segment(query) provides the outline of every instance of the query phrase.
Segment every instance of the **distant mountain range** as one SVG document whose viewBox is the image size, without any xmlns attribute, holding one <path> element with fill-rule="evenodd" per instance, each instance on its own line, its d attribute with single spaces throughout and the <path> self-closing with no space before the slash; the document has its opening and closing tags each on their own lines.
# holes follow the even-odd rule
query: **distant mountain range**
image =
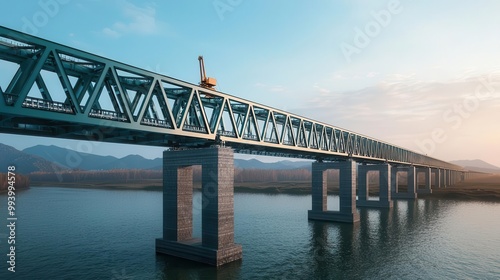
<svg viewBox="0 0 500 280">
<path fill-rule="evenodd" d="M 103 156 L 80 152 L 67 149 L 52 145 L 50 146 L 39 145 L 22 150 L 25 153 L 38 156 L 52 162 L 56 163 L 69 169 L 94 170 L 130 169 L 161 169 L 162 165 L 162 159 L 160 158 L 150 160 L 138 155 L 131 155 L 121 158 L 110 156 Z"/>
<path fill-rule="evenodd" d="M 38 156 L 26 153 L 18 150 L 10 146 L 0 144 L 0 166 L 5 167 L 11 165 L 16 166 L 16 171 L 20 173 L 28 174 L 29 173 L 38 171 L 49 172 L 55 172 L 64 169 L 63 167 L 50 161 Z M 4 170 L 0 170 L 0 172 L 5 172 Z"/>
<path fill-rule="evenodd" d="M 498 167 L 478 159 L 474 159 L 476 160 L 462 160 L 450 161 L 450 164 L 451 163 L 462 166 L 466 169 L 473 171 L 489 173 L 500 173 L 500 168 Z"/>
<path fill-rule="evenodd" d="M 57 171 L 68 169 L 93 170 L 134 169 L 145 169 L 160 170 L 162 167 L 162 158 L 151 159 L 147 159 L 139 155 L 131 155 L 121 158 L 110 156 L 103 156 L 71 150 L 52 145 L 51 146 L 41 145 L 30 147 L 20 151 L 10 146 L 0 144 L 0 164 L 5 165 L 14 164 L 24 173 L 29 173 L 37 171 L 42 171 L 46 172 Z M 306 161 L 291 161 L 287 160 L 271 163 L 265 163 L 255 159 L 246 160 L 240 159 L 235 159 L 234 163 L 236 168 L 245 169 L 274 169 L 278 170 L 291 169 L 308 169 L 312 166 Z"/>
<path fill-rule="evenodd" d="M 79 152 L 51 145 L 52 146 L 37 145 L 20 151 L 10 146 L 0 144 L 0 166 L 6 166 L 10 164 L 15 164 L 19 171 L 26 174 L 37 171 L 52 172 L 68 169 L 93 170 L 134 169 L 146 169 L 161 170 L 162 166 L 162 158 L 151 159 L 147 159 L 139 155 L 131 155 L 121 158 L 110 156 L 103 156 Z M 265 163 L 255 159 L 246 160 L 240 159 L 235 159 L 235 167 L 242 169 L 273 169 L 277 170 L 292 169 L 311 169 L 311 164 L 307 161 L 293 161 L 285 160 L 272 163 Z M 500 168 L 480 160 L 460 160 L 451 162 L 470 170 L 491 173 L 500 173 Z"/>
<path fill-rule="evenodd" d="M 39 145 L 22 150 L 25 153 L 38 156 L 52 162 L 54 162 L 69 169 L 96 170 L 129 169 L 153 169 L 160 170 L 162 167 L 162 158 L 150 159 L 146 159 L 139 155 L 129 155 L 122 158 L 118 158 L 111 156 L 102 156 L 86 153 L 78 152 L 56 146 L 48 146 Z M 235 167 L 243 169 L 295 169 L 310 168 L 310 163 L 302 161 L 295 162 L 293 161 L 281 161 L 273 163 L 264 163 L 255 159 L 245 160 L 239 159 L 235 159 Z"/>
</svg>

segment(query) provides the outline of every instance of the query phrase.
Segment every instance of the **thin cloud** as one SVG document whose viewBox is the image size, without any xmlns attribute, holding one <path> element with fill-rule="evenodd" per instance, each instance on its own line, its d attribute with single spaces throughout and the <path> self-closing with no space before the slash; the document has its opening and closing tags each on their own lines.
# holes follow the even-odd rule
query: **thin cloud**
<svg viewBox="0 0 500 280">
<path fill-rule="evenodd" d="M 117 38 L 121 36 L 121 32 L 120 34 L 119 32 L 108 27 L 107 27 L 103 29 L 102 32 L 106 37 L 115 38 Z"/>
<path fill-rule="evenodd" d="M 418 127 L 427 122 L 431 124 L 444 121 L 442 115 L 447 110 L 455 110 L 456 105 L 461 107 L 467 98 L 475 98 L 486 106 L 497 107 L 500 100 L 500 91 L 488 93 L 485 86 L 482 94 L 489 96 L 479 98 L 475 97 L 477 87 L 481 85 L 479 76 L 439 83 L 435 82 L 425 82 L 415 79 L 413 75 L 393 75 L 391 80 L 382 82 L 376 86 L 366 88 L 359 90 L 326 94 L 322 86 L 314 85 L 315 90 L 299 111 L 313 113 L 317 119 L 324 120 L 334 119 L 341 120 L 349 120 L 357 122 L 366 122 L 368 127 L 377 121 L 389 121 L 393 123 L 403 122 L 407 124 L 412 123 Z M 491 86 L 500 90 L 500 85 L 494 81 L 500 81 L 500 76 L 487 77 L 482 80 L 489 80 Z M 489 103 L 485 100 L 495 100 Z"/>
<path fill-rule="evenodd" d="M 314 90 L 315 90 L 321 94 L 325 95 L 330 94 L 331 91 L 328 89 L 320 86 L 316 84 L 313 86 Z"/>
<path fill-rule="evenodd" d="M 268 91 L 277 93 L 286 92 L 287 90 L 284 86 L 280 85 L 269 85 L 262 83 L 259 82 L 255 84 L 255 87 L 257 87 Z"/>
<path fill-rule="evenodd" d="M 111 38 L 118 38 L 126 34 L 143 35 L 154 35 L 162 32 L 166 24 L 156 18 L 156 8 L 152 5 L 148 5 L 141 7 L 135 5 L 127 1 L 122 1 L 121 12 L 124 20 L 118 21 L 109 26 L 102 29 L 102 34 Z"/>
</svg>

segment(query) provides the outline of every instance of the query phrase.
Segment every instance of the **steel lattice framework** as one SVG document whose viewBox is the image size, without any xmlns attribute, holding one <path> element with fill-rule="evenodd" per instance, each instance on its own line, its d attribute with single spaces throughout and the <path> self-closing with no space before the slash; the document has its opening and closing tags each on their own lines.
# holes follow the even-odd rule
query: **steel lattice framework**
<svg viewBox="0 0 500 280">
<path fill-rule="evenodd" d="M 216 91 L 210 90 L 185 82 L 12 30 L 0 26 L 0 68 L 2 79 L 8 79 L 8 83 L 0 84 L 0 132 L 64 138 L 175 147 L 197 147 L 222 142 L 234 148 L 237 152 L 327 160 L 341 160 L 351 157 L 357 160 L 409 164 L 457 170 L 461 167 L 408 150 L 373 138 Z"/>
</svg>

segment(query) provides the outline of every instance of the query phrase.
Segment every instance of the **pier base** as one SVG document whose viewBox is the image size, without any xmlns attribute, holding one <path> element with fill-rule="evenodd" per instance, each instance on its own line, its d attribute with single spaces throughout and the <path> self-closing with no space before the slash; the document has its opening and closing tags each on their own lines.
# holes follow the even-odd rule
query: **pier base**
<svg viewBox="0 0 500 280">
<path fill-rule="evenodd" d="M 388 164 L 380 164 L 376 165 L 358 165 L 358 194 L 357 207 L 391 208 L 394 206 L 391 197 L 390 187 L 391 177 L 391 166 Z M 377 171 L 379 174 L 379 200 L 368 200 L 369 194 L 369 190 L 367 176 L 369 171 Z"/>
<path fill-rule="evenodd" d="M 356 162 L 352 160 L 350 160 L 343 162 L 330 162 L 326 163 L 320 162 L 314 162 L 312 165 L 312 210 L 308 210 L 308 219 L 313 220 L 318 220 L 338 222 L 351 223 L 359 222 L 359 215 L 356 209 Z M 338 169 L 339 173 L 340 207 L 339 211 L 327 211 L 327 183 L 326 170 L 330 170 L 332 169 Z"/>
<path fill-rule="evenodd" d="M 231 148 L 211 147 L 213 148 L 172 151 L 165 151 L 163 162 L 164 167 L 163 176 L 163 238 L 156 240 L 156 252 L 217 266 L 225 264 L 242 258 L 242 246 L 234 243 L 234 165 L 233 152 Z M 192 239 L 192 220 L 193 174 L 192 165 L 200 165 L 202 169 L 202 239 Z"/>
</svg>

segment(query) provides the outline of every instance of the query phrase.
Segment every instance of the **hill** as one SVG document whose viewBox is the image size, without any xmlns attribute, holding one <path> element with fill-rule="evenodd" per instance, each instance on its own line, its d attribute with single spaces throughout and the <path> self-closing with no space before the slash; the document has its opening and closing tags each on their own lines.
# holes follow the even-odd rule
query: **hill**
<svg viewBox="0 0 500 280">
<path fill-rule="evenodd" d="M 52 145 L 50 146 L 39 145 L 22 150 L 26 153 L 38 156 L 50 161 L 54 162 L 69 169 L 94 170 L 132 169 L 161 169 L 163 159 L 159 158 L 151 160 L 138 155 L 131 155 L 121 158 L 110 156 L 103 156 L 80 152 L 67 149 Z"/>
<path fill-rule="evenodd" d="M 14 148 L 8 145 L 0 144 L 0 166 L 6 167 L 7 166 L 12 165 L 16 166 L 16 172 L 22 174 L 26 174 L 37 171 L 50 172 L 56 172 L 66 168 L 54 163 L 43 158 L 38 156 L 25 153 Z"/>
<path fill-rule="evenodd" d="M 500 173 L 500 167 L 495 166 L 484 161 L 477 159 L 473 160 L 462 160 L 450 161 L 450 164 L 451 163 L 462 166 L 466 169 L 473 171 L 489 173 Z"/>
<path fill-rule="evenodd" d="M 150 159 L 146 159 L 139 155 L 131 155 L 121 158 L 110 156 L 103 156 L 92 154 L 79 152 L 51 145 L 52 146 L 37 145 L 23 150 L 23 152 L 43 158 L 49 161 L 54 162 L 69 169 L 92 170 L 136 169 L 148 169 L 161 170 L 162 166 L 162 158 Z M 286 160 L 272 163 L 265 163 L 255 159 L 246 160 L 242 159 L 235 159 L 234 163 L 236 168 L 243 169 L 269 169 L 276 170 L 299 169 L 310 169 L 311 165 L 308 161 L 299 161 L 295 162 Z"/>
</svg>

